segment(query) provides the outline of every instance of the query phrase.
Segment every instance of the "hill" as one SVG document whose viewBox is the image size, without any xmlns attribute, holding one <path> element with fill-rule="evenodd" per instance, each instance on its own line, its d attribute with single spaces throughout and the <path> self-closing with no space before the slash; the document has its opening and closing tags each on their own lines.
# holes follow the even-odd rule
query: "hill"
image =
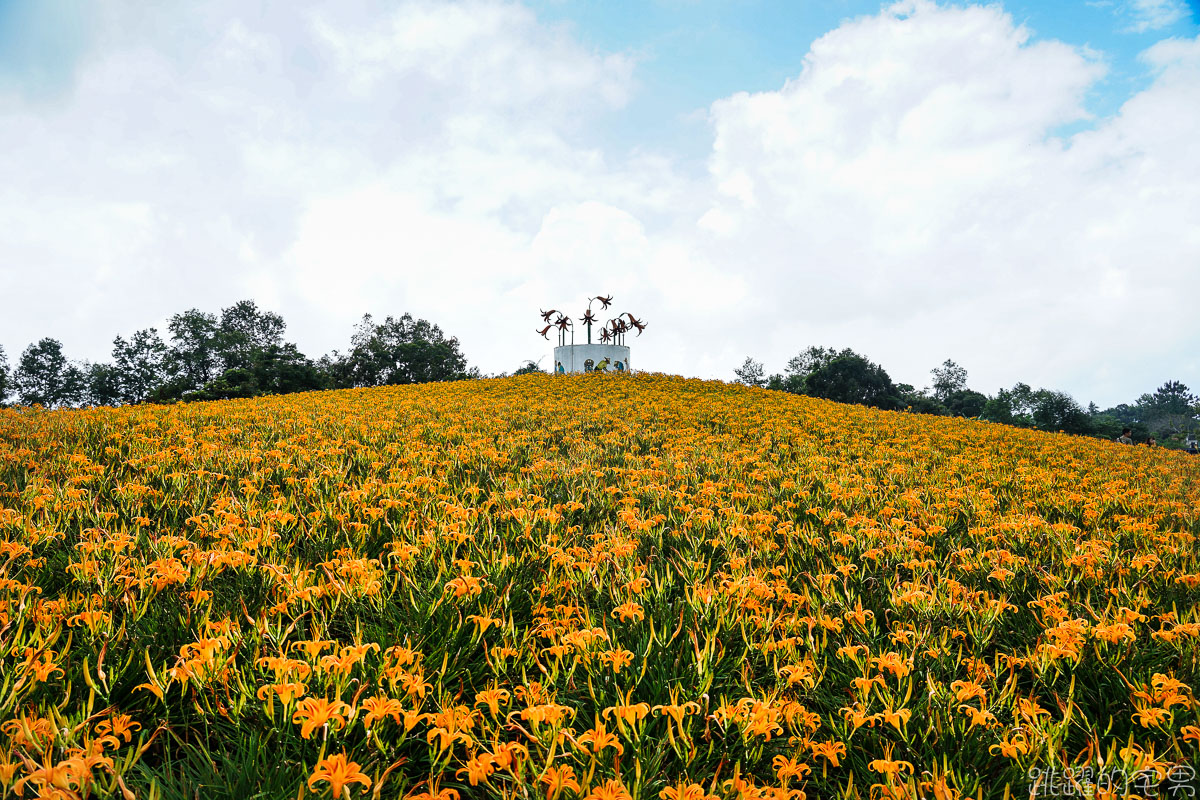
<svg viewBox="0 0 1200 800">
<path fill-rule="evenodd" d="M 908 796 L 1004 798 L 1062 778 L 1064 767 L 1159 771 L 1154 781 L 1180 782 L 1200 740 L 1195 684 L 1200 590 L 1200 458 L 955 419 L 886 412 L 723 384 L 656 375 L 531 376 L 180 405 L 56 411 L 0 410 L 0 644 L 0 782 L 29 796 L 248 797 L 344 796 L 633 798 Z"/>
</svg>

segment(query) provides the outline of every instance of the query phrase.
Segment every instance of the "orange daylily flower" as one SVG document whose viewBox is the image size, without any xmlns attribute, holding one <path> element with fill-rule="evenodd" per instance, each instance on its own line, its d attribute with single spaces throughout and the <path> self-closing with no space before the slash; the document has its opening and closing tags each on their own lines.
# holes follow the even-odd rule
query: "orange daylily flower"
<svg viewBox="0 0 1200 800">
<path fill-rule="evenodd" d="M 328 700 L 321 698 L 308 697 L 300 701 L 297 709 L 293 714 L 293 722 L 301 725 L 301 737 L 307 739 L 318 728 L 328 725 L 332 723 L 339 729 L 346 725 L 345 714 L 351 710 L 345 703 L 339 700 Z"/>
<path fill-rule="evenodd" d="M 317 765 L 306 783 L 311 790 L 317 783 L 328 783 L 332 797 L 341 799 L 344 791 L 348 797 L 349 787 L 353 784 L 362 785 L 364 789 L 368 789 L 372 784 L 371 779 L 360 770 L 360 766 L 355 762 L 349 761 L 346 753 L 342 752 L 321 760 Z"/>
</svg>

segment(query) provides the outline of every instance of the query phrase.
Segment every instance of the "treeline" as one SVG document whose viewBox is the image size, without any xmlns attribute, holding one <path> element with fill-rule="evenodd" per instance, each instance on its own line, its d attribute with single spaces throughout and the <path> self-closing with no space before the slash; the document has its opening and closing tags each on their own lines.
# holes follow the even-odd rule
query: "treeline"
<svg viewBox="0 0 1200 800">
<path fill-rule="evenodd" d="M 315 390 L 418 383 L 484 377 L 477 368 L 469 368 L 456 337 L 448 336 L 437 325 L 407 314 L 378 321 L 366 314 L 353 329 L 346 352 L 335 351 L 313 360 L 285 339 L 286 325 L 281 315 L 260 309 L 253 300 L 243 300 L 215 314 L 192 309 L 169 318 L 165 337 L 152 327 L 114 338 L 110 361 L 92 363 L 68 359 L 59 340 L 44 338 L 28 346 L 11 366 L 0 346 L 0 401 L 47 407 L 164 403 L 241 398 Z M 1154 437 L 1164 445 L 1183 447 L 1200 437 L 1200 399 L 1179 381 L 1169 381 L 1132 402 L 1101 410 L 1092 402 L 1084 409 L 1068 393 L 1019 384 L 991 395 L 969 388 L 967 371 L 950 359 L 932 370 L 932 386 L 921 389 L 894 383 L 882 367 L 850 349 L 811 347 L 789 360 L 782 373 L 767 375 L 762 364 L 750 357 L 734 372 L 739 382 L 753 386 L 887 409 L 975 418 L 1023 427 L 1116 439 L 1127 427 L 1139 443 Z M 542 371 L 532 360 L 513 374 Z"/>
<path fill-rule="evenodd" d="M 1135 402 L 1101 410 L 1092 402 L 1085 409 L 1068 393 L 1018 383 L 991 396 L 968 387 L 968 372 L 950 359 L 932 370 L 932 386 L 920 389 L 904 383 L 895 384 L 882 367 L 850 349 L 811 347 L 790 360 L 782 373 L 767 375 L 762 364 L 749 357 L 734 371 L 738 381 L 747 385 L 894 410 L 975 418 L 1009 425 L 1116 439 L 1128 427 L 1135 442 L 1145 442 L 1152 438 L 1166 446 L 1185 447 L 1200 437 L 1200 399 L 1179 381 L 1168 381 L 1152 392 L 1141 395 Z"/>
<path fill-rule="evenodd" d="M 8 401 L 51 408 L 84 405 L 108 405 L 228 399 L 313 390 L 430 382 L 480 376 L 477 369 L 469 369 L 456 337 L 447 337 L 437 325 L 407 314 L 378 321 L 366 314 L 354 328 L 346 352 L 336 351 L 314 360 L 301 353 L 295 344 L 285 341 L 286 324 L 280 315 L 259 308 L 247 299 L 214 314 L 193 309 L 170 317 L 165 338 L 153 327 L 114 339 L 110 361 L 94 363 L 68 359 L 59 340 L 44 338 L 26 348 L 12 366 L 0 346 L 0 405 Z"/>
</svg>

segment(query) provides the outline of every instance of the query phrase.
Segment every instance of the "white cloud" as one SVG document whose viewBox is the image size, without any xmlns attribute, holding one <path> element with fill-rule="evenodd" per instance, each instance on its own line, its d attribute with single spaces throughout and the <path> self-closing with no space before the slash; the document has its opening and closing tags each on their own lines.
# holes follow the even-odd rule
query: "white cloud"
<svg viewBox="0 0 1200 800">
<path fill-rule="evenodd" d="M 639 367 L 728 378 L 747 353 L 775 368 L 808 344 L 852 345 L 886 366 L 897 380 L 924 384 L 930 367 L 951 356 L 972 370 L 972 384 L 988 391 L 1024 379 L 1106 402 L 1125 400 L 1170 376 L 1199 384 L 1200 321 L 1184 304 L 1200 295 L 1200 159 L 1191 134 L 1200 128 L 1200 40 L 1166 40 L 1144 54 L 1154 80 L 1114 116 L 1066 138 L 1060 126 L 1089 120 L 1082 100 L 1106 69 L 1094 52 L 1035 38 L 995 6 L 942 7 L 913 1 L 849 22 L 814 42 L 801 72 L 777 91 L 729 96 L 711 105 L 713 147 L 707 174 L 687 174 L 666 154 L 612 152 L 596 129 L 637 91 L 635 60 L 624 54 L 595 52 L 519 5 L 496 2 L 315 2 L 267 10 L 230 2 L 156 7 L 120 2 L 98 7 L 95 38 L 79 61 L 74 90 L 40 103 L 13 89 L 0 98 L 0 251 L 0 294 L 9 299 L 0 334 L 11 355 L 40 335 L 56 335 L 76 357 L 104 358 L 110 339 L 192 306 L 213 310 L 249 295 L 284 314 L 300 347 L 314 356 L 344 345 L 358 315 L 412 312 L 461 337 L 468 357 L 487 371 L 508 370 L 550 348 L 532 334 L 538 306 L 574 304 L 602 290 L 651 323 L 634 356 Z"/>
<path fill-rule="evenodd" d="M 454 5 L 430 2 L 404 4 L 381 25 L 372 17 L 347 20 L 335 6 L 310 14 L 317 39 L 332 52 L 337 71 L 355 93 L 367 96 L 394 91 L 407 80 L 417 75 L 437 88 L 438 101 L 452 107 L 492 108 L 508 113 L 519 107 L 559 115 L 598 104 L 620 106 L 627 98 L 632 61 L 619 53 L 602 57 L 584 51 L 562 31 L 540 26 L 531 11 L 518 7 L 476 0 Z"/>
<path fill-rule="evenodd" d="M 1123 8 L 1131 20 L 1128 27 L 1128 31 L 1141 33 L 1163 29 L 1172 25 L 1185 17 L 1188 12 L 1185 4 L 1180 0 L 1132 0 Z"/>
<path fill-rule="evenodd" d="M 1109 401 L 1129 393 L 1129 385 L 1196 371 L 1195 343 L 1200 326 L 1185 304 L 1199 292 L 1200 156 L 1189 135 L 1200 122 L 1200 82 L 1192 42 L 1163 42 L 1146 55 L 1160 71 L 1152 86 L 1129 101 L 1117 116 L 1067 140 L 1054 136 L 1058 126 L 1087 118 L 1081 99 L 1104 70 L 1087 52 L 1055 42 L 1035 42 L 998 7 L 939 7 L 929 3 L 903 3 L 876 16 L 850 21 L 813 44 L 802 73 L 778 91 L 735 95 L 712 105 L 715 145 L 710 167 L 719 193 L 703 221 L 728 261 L 740 253 L 758 266 L 765 315 L 787 321 L 794 332 L 773 348 L 777 364 L 802 340 L 860 347 L 903 379 L 922 383 L 931 364 L 949 355 L 972 369 L 973 383 L 989 390 L 1021 378 Z"/>
<path fill-rule="evenodd" d="M 674 181 L 663 162 L 647 158 L 614 170 L 597 149 L 579 145 L 580 129 L 594 116 L 621 106 L 631 87 L 632 61 L 621 54 L 595 54 L 519 6 L 495 2 L 374 4 L 309 3 L 302 13 L 253 9 L 232 3 L 150 9 L 138 4 L 108 4 L 73 92 L 50 106 L 29 103 L 18 91 L 0 95 L 0 216 L 18 223 L 0 230 L 0 293 L 24 300 L 0 324 L 0 338 L 12 353 L 41 335 L 59 335 L 77 355 L 103 359 L 109 338 L 193 305 L 213 310 L 251 292 L 272 301 L 291 320 L 292 333 L 314 355 L 344 343 L 358 314 L 424 311 L 470 342 L 491 342 L 495 337 L 470 334 L 471 321 L 488 317 L 476 308 L 527 275 L 530 245 L 547 215 L 560 204 L 606 198 L 657 214 L 667 201 L 661 189 Z M 469 354 L 497 370 L 508 361 L 477 346 Z"/>
</svg>

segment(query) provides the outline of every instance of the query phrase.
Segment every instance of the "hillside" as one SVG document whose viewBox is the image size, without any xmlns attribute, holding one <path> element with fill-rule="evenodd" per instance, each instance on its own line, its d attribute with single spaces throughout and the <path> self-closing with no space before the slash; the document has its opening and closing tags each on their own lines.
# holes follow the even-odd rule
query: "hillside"
<svg viewBox="0 0 1200 800">
<path fill-rule="evenodd" d="M 1033 780 L 1063 766 L 1168 770 L 1197 760 L 1200 714 L 1193 701 L 1200 620 L 1200 460 L 1177 453 L 946 418 L 880 411 L 723 384 L 656 375 L 533 376 L 182 405 L 58 411 L 0 410 L 0 537 L 5 554 L 0 609 L 0 782 L 27 795 L 185 797 L 407 796 L 656 798 L 749 797 L 984 797 L 1028 795 Z"/>
</svg>

